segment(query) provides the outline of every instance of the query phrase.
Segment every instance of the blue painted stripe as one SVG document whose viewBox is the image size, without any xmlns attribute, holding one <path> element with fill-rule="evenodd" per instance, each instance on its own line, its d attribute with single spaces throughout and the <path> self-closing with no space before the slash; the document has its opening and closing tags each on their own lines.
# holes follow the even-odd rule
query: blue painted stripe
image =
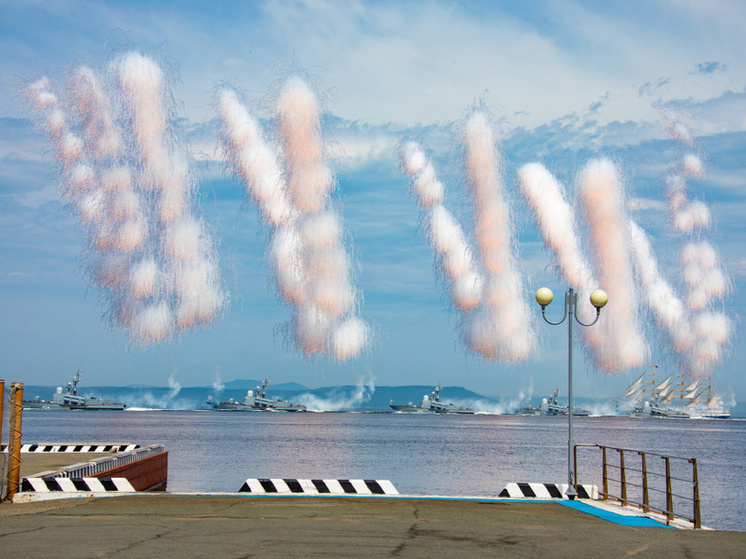
<svg viewBox="0 0 746 559">
<path fill-rule="evenodd" d="M 658 527 L 675 529 L 674 527 L 664 524 L 646 516 L 630 516 L 618 514 L 578 501 L 561 501 L 559 504 L 602 519 L 620 525 L 634 527 Z"/>
</svg>

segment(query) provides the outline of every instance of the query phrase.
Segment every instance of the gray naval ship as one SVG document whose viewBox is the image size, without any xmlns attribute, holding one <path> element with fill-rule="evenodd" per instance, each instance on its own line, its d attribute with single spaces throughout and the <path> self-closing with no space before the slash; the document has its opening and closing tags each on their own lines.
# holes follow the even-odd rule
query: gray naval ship
<svg viewBox="0 0 746 559">
<path fill-rule="evenodd" d="M 225 402 L 215 403 L 213 397 L 209 396 L 206 403 L 214 410 L 219 411 L 231 411 L 254 412 L 266 411 L 287 412 L 306 412 L 306 406 L 292 403 L 286 399 L 270 399 L 266 397 L 266 388 L 268 385 L 268 377 L 265 377 L 260 386 L 256 386 L 256 391 L 252 390 L 248 390 L 243 402 L 236 402 L 232 398 Z"/>
<path fill-rule="evenodd" d="M 78 371 L 73 378 L 72 382 L 68 383 L 63 392 L 63 387 L 58 387 L 50 400 L 46 401 L 37 396 L 32 400 L 23 400 L 22 405 L 24 410 L 34 409 L 51 410 L 124 410 L 127 406 L 122 403 L 113 402 L 102 397 L 97 398 L 80 396 L 77 389 L 80 379 L 80 375 L 81 371 Z"/>
<path fill-rule="evenodd" d="M 474 410 L 470 408 L 460 407 L 452 403 L 445 404 L 440 402 L 439 394 L 443 388 L 438 384 L 434 391 L 429 395 L 424 395 L 421 403 L 418 407 L 411 402 L 404 404 L 395 404 L 390 399 L 390 406 L 394 412 L 409 413 L 417 413 L 421 414 L 426 413 L 451 414 L 474 414 Z"/>
<path fill-rule="evenodd" d="M 558 404 L 557 397 L 560 391 L 556 388 L 552 395 L 547 398 L 543 398 L 539 408 L 529 407 L 531 406 L 525 407 L 520 410 L 519 414 L 524 415 L 568 415 L 568 406 L 562 406 Z M 580 409 L 573 406 L 573 416 L 578 416 L 585 417 L 590 415 L 590 410 Z"/>
</svg>

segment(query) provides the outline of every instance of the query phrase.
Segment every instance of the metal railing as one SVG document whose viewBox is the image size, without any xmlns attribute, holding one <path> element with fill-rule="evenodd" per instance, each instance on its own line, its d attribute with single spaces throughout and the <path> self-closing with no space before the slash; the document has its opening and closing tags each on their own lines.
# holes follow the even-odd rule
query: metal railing
<svg viewBox="0 0 746 559">
<path fill-rule="evenodd" d="M 117 454 L 71 465 L 56 471 L 46 471 L 35 475 L 34 477 L 48 478 L 53 477 L 79 478 L 86 477 L 139 460 L 164 452 L 166 447 L 162 444 L 157 444 L 122 453 Z"/>
<path fill-rule="evenodd" d="M 574 466 L 576 474 L 575 482 L 579 484 L 578 448 L 598 449 L 601 453 L 601 487 L 599 494 L 603 500 L 617 501 L 624 506 L 632 506 L 640 508 L 645 513 L 653 512 L 664 516 L 668 525 L 676 518 L 690 522 L 696 530 L 701 528 L 701 522 L 697 458 L 684 458 L 594 444 L 575 444 L 574 449 Z M 676 505 L 676 511 L 690 510 L 692 514 L 674 511 Z"/>
</svg>

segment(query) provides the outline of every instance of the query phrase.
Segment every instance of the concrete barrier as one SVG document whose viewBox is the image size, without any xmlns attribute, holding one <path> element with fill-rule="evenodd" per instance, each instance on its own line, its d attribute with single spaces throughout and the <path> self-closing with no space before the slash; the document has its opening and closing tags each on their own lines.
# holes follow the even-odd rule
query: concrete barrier
<svg viewBox="0 0 746 559">
<path fill-rule="evenodd" d="M 400 494 L 389 480 L 363 480 L 329 479 L 325 480 L 317 479 L 248 479 L 238 491 L 242 493 L 247 492 L 261 494 L 311 494 L 315 495 L 326 494 L 342 495 L 346 494 L 369 495 L 396 495 Z"/>
<path fill-rule="evenodd" d="M 545 499 L 568 499 L 566 493 L 568 488 L 568 484 L 528 483 L 520 483 L 508 483 L 498 496 L 501 497 L 520 499 L 530 498 Z M 578 498 L 587 499 L 598 499 L 598 488 L 594 485 L 577 485 L 577 490 Z"/>
<path fill-rule="evenodd" d="M 66 493 L 81 492 L 94 493 L 127 492 L 132 493 L 136 491 L 126 478 L 68 478 L 64 477 L 50 478 L 31 478 L 22 478 L 21 487 L 21 493 L 35 492 L 38 493 L 61 492 Z"/>
</svg>

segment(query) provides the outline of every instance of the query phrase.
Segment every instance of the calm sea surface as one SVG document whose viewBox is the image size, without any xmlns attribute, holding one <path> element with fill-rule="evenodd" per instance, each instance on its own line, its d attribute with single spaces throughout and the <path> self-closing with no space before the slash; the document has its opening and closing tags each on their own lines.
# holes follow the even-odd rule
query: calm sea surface
<svg viewBox="0 0 746 559">
<path fill-rule="evenodd" d="M 422 495 L 496 496 L 508 482 L 538 482 L 567 483 L 567 418 L 483 415 L 457 416 L 355 413 L 224 413 L 203 411 L 50 412 L 26 411 L 23 416 L 23 442 L 129 442 L 143 445 L 163 443 L 169 452 L 169 492 L 236 492 L 247 478 L 354 478 L 391 480 L 400 493 Z M 657 420 L 620 417 L 592 417 L 574 419 L 575 441 L 697 459 L 703 524 L 718 529 L 746 531 L 746 420 Z M 601 455 L 599 450 L 581 449 L 578 482 L 601 485 Z M 691 480 L 691 467 L 685 462 L 674 466 L 674 475 Z M 661 469 L 663 462 L 659 457 L 647 457 L 649 470 Z M 641 463 L 634 453 L 625 454 L 627 466 Z M 686 512 L 691 505 L 676 502 L 675 510 Z"/>
</svg>

